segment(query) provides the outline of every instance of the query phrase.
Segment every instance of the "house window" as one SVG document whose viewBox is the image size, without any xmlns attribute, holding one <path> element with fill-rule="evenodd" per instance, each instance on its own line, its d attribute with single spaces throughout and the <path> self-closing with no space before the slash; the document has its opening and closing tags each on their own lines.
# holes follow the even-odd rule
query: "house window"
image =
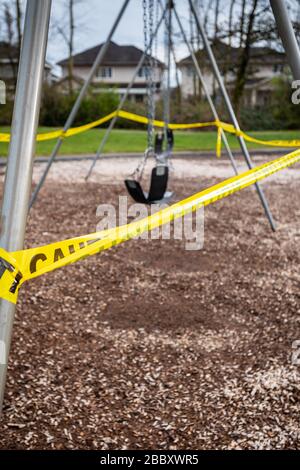
<svg viewBox="0 0 300 470">
<path fill-rule="evenodd" d="M 138 77 L 142 78 L 143 77 L 147 77 L 147 67 L 141 67 L 138 73 Z"/>
<path fill-rule="evenodd" d="M 135 95 L 135 102 L 138 103 L 143 103 L 144 101 L 144 96 L 142 95 Z"/>
<path fill-rule="evenodd" d="M 270 104 L 271 96 L 271 91 L 267 90 L 258 90 L 257 95 L 256 106 L 259 107 L 264 107 L 269 105 Z"/>
<path fill-rule="evenodd" d="M 285 67 L 281 64 L 275 64 L 273 67 L 274 74 L 275 73 L 282 73 L 284 68 Z"/>
<path fill-rule="evenodd" d="M 192 77 L 194 77 L 195 76 L 194 69 L 192 66 L 188 66 L 187 69 L 187 76 Z"/>
<path fill-rule="evenodd" d="M 111 78 L 112 76 L 112 68 L 110 67 L 100 67 L 98 70 L 97 74 L 97 78 Z"/>
</svg>

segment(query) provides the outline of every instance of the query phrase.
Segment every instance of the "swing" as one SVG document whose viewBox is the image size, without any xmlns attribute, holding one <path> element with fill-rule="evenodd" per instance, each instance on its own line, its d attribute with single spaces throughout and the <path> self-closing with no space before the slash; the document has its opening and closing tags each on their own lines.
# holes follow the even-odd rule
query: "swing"
<svg viewBox="0 0 300 470">
<path fill-rule="evenodd" d="M 168 202 L 174 193 L 167 191 L 169 176 L 169 169 L 168 160 L 173 150 L 174 142 L 174 138 L 173 131 L 166 125 L 164 132 L 156 133 L 153 149 L 153 124 L 155 111 L 153 73 L 154 63 L 153 55 L 151 50 L 148 57 L 147 75 L 148 109 L 149 124 L 148 125 L 148 148 L 145 153 L 143 161 L 135 170 L 131 178 L 124 181 L 127 190 L 130 195 L 136 202 L 149 205 L 152 204 Z M 152 170 L 151 175 L 149 191 L 145 192 L 140 183 L 147 160 L 149 156 L 155 157 L 155 165 Z M 169 108 L 170 80 L 170 64 L 168 70 L 168 84 L 166 92 L 166 99 L 164 104 L 165 116 Z M 152 37 L 151 25 L 144 24 L 145 32 L 149 31 L 149 36 Z M 145 38 L 145 51 L 147 48 L 147 38 Z M 166 137 L 166 150 L 164 150 L 164 141 Z"/>
<path fill-rule="evenodd" d="M 160 202 L 164 202 L 172 196 L 172 193 L 166 192 L 168 181 L 169 172 L 168 171 L 168 167 L 163 165 L 159 165 L 152 169 L 150 186 L 149 193 L 144 192 L 139 181 L 135 180 L 125 180 L 125 184 L 128 191 L 130 195 L 136 202 L 144 204 L 154 204 Z"/>
<path fill-rule="evenodd" d="M 173 193 L 168 191 L 167 190 L 169 174 L 169 168 L 166 162 L 166 160 L 173 148 L 174 139 L 172 130 L 168 129 L 167 132 L 167 139 L 168 145 L 166 154 L 163 151 L 164 134 L 161 133 L 156 135 L 155 140 L 155 147 L 156 166 L 152 169 L 149 193 L 143 191 L 139 179 L 126 179 L 125 182 L 126 187 L 130 195 L 136 202 L 146 204 L 152 204 L 160 202 L 166 202 L 171 198 Z M 138 167 L 137 172 L 141 175 L 145 166 L 148 157 L 150 152 L 146 151 L 141 171 Z"/>
</svg>

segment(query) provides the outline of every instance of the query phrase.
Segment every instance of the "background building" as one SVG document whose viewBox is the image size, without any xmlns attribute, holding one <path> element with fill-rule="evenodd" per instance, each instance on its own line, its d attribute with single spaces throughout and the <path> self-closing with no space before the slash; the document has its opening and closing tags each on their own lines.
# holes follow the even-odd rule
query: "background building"
<svg viewBox="0 0 300 470">
<path fill-rule="evenodd" d="M 15 88 L 17 77 L 19 61 L 19 51 L 18 47 L 5 42 L 0 42 L 0 79 L 5 83 L 7 96 L 14 96 Z M 54 78 L 52 74 L 52 69 L 49 63 L 46 62 L 44 70 L 44 80 L 49 84 L 51 84 Z"/>
<path fill-rule="evenodd" d="M 143 51 L 134 46 L 128 45 L 119 45 L 114 42 L 110 42 L 106 55 L 93 80 L 92 84 L 95 90 L 100 91 L 104 88 L 116 91 L 121 97 L 125 92 L 127 87 L 131 80 L 142 55 Z M 73 88 L 78 89 L 86 78 L 103 44 L 101 44 L 73 56 L 72 59 L 73 70 L 72 74 Z M 130 92 L 129 98 L 138 102 L 143 102 L 147 92 L 146 68 L 142 67 Z M 57 63 L 62 67 L 63 76 L 58 85 L 62 91 L 68 90 L 68 85 L 70 78 L 70 63 L 68 58 Z M 159 97 L 161 88 L 164 66 L 160 61 L 155 60 L 156 65 L 153 77 L 155 81 L 157 93 L 157 97 Z"/>
<path fill-rule="evenodd" d="M 275 87 L 274 78 L 280 76 L 288 69 L 285 54 L 267 47 L 251 47 L 249 53 L 250 57 L 247 69 L 247 73 L 243 95 L 243 105 L 249 107 L 261 107 L 269 104 Z M 216 41 L 212 47 L 228 90 L 232 92 L 236 84 L 236 72 L 238 63 L 242 55 L 241 48 L 231 47 L 220 41 Z M 181 91 L 183 97 L 202 95 L 200 85 L 196 75 L 191 56 L 187 56 L 177 64 L 181 74 Z M 211 68 L 204 51 L 201 48 L 197 53 L 197 57 L 210 93 L 211 95 L 218 94 L 218 88 L 213 75 Z"/>
</svg>

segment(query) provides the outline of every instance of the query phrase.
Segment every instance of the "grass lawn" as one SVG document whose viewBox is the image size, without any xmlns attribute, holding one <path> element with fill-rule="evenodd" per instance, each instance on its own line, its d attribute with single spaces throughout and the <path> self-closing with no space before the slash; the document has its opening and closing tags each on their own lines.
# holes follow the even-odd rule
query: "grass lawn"
<svg viewBox="0 0 300 470">
<path fill-rule="evenodd" d="M 144 152 L 146 144 L 146 132 L 133 130 L 114 130 L 111 135 L 104 150 L 105 153 L 113 153 Z M 217 132 L 200 130 L 195 132 L 185 131 L 176 131 L 175 136 L 175 151 L 182 151 L 187 150 L 191 151 L 206 150 L 211 150 L 215 149 Z M 88 154 L 95 154 L 105 131 L 104 129 L 94 129 L 82 134 L 66 139 L 61 147 L 60 152 L 61 155 Z M 251 135 L 265 140 L 282 139 L 287 140 L 300 139 L 300 131 L 263 131 L 250 133 Z M 37 155 L 49 155 L 54 146 L 55 140 L 37 143 Z M 234 150 L 239 148 L 237 140 L 234 136 L 228 135 L 229 143 Z M 8 144 L 4 143 L 0 143 L 0 156 L 6 156 L 8 151 Z M 40 128 L 39 133 L 50 131 L 55 129 L 44 128 Z M 0 130 L 1 133 L 9 132 L 9 128 L 2 127 Z M 249 148 L 263 148 L 255 144 L 249 144 Z"/>
</svg>

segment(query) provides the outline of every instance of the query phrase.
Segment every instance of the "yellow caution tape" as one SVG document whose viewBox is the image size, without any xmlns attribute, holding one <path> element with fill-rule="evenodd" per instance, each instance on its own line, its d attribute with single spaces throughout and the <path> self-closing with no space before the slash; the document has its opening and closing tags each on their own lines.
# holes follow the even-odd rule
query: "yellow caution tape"
<svg viewBox="0 0 300 470">
<path fill-rule="evenodd" d="M 218 131 L 217 142 L 217 156 L 220 156 L 221 152 L 221 130 L 234 135 L 238 137 L 242 137 L 249 142 L 267 146 L 293 148 L 300 148 L 300 140 L 264 140 L 255 138 L 250 136 L 244 132 L 235 128 L 233 125 L 220 121 L 214 121 L 202 122 L 183 124 L 168 124 L 168 127 L 173 130 L 181 130 L 196 129 L 208 127 L 216 127 Z M 82 133 L 99 126 L 109 121 L 117 116 L 120 118 L 146 125 L 149 123 L 149 119 L 146 117 L 122 110 L 118 111 L 115 111 L 102 118 L 82 126 L 72 128 L 65 132 L 62 129 L 45 133 L 38 134 L 36 140 L 40 142 L 60 138 L 67 138 Z M 10 134 L 6 133 L 0 133 L 0 142 L 10 142 Z M 153 125 L 162 129 L 165 125 L 164 121 L 153 120 Z"/>
<path fill-rule="evenodd" d="M 221 157 L 222 139 L 222 128 L 220 127 L 218 127 L 217 134 L 216 155 L 219 159 Z"/>
<path fill-rule="evenodd" d="M 287 147 L 296 148 L 300 147 L 300 140 L 264 140 L 255 138 L 250 136 L 244 132 L 237 129 L 231 124 L 216 120 L 217 121 L 211 121 L 199 123 L 179 124 L 168 124 L 168 127 L 173 130 L 177 130 L 192 129 L 210 127 L 216 127 L 218 131 L 217 146 L 217 154 L 220 155 L 221 147 L 221 130 L 241 137 L 250 142 L 265 145 L 277 147 Z M 119 117 L 136 122 L 144 124 L 148 124 L 150 120 L 146 117 L 141 116 L 121 110 L 118 114 Z M 165 123 L 162 121 L 154 120 L 152 124 L 156 127 L 164 127 Z"/>
<path fill-rule="evenodd" d="M 112 113 L 91 123 L 77 127 L 69 129 L 67 132 L 63 133 L 64 138 L 65 137 L 70 137 L 80 133 L 85 132 L 93 128 L 101 125 L 109 121 L 115 117 L 116 116 L 116 112 L 112 112 Z"/>
<path fill-rule="evenodd" d="M 35 248 L 9 253 L 0 248 L 0 297 L 16 304 L 19 288 L 24 282 L 87 257 L 108 249 L 125 241 L 133 238 L 147 231 L 154 229 L 182 216 L 214 202 L 251 185 L 279 171 L 300 161 L 300 149 L 285 156 L 269 162 L 224 181 L 139 221 L 115 228 Z"/>
<path fill-rule="evenodd" d="M 212 127 L 217 126 L 221 123 L 218 121 L 211 121 L 207 122 L 200 123 L 178 124 L 171 124 L 173 123 L 168 124 L 168 127 L 173 130 L 195 129 L 197 128 Z M 149 118 L 142 116 L 129 112 L 121 110 L 116 113 L 118 117 L 138 123 L 147 125 L 150 121 Z M 158 120 L 153 120 L 152 122 L 155 127 L 164 128 L 166 122 Z M 300 145 L 300 140 L 299 143 Z"/>
<path fill-rule="evenodd" d="M 18 291 L 22 275 L 21 271 L 19 267 L 15 258 L 11 254 L 0 248 L 0 297 L 12 303 L 16 303 L 18 294 Z"/>
<path fill-rule="evenodd" d="M 109 121 L 117 115 L 116 111 L 115 111 L 104 117 L 92 122 L 88 124 L 77 127 L 71 128 L 68 131 L 64 132 L 63 129 L 49 132 L 45 133 L 38 134 L 36 139 L 38 142 L 61 138 L 71 137 L 77 134 L 85 132 L 95 127 L 97 127 Z M 10 142 L 10 134 L 6 133 L 0 133 L 0 142 Z"/>
</svg>

